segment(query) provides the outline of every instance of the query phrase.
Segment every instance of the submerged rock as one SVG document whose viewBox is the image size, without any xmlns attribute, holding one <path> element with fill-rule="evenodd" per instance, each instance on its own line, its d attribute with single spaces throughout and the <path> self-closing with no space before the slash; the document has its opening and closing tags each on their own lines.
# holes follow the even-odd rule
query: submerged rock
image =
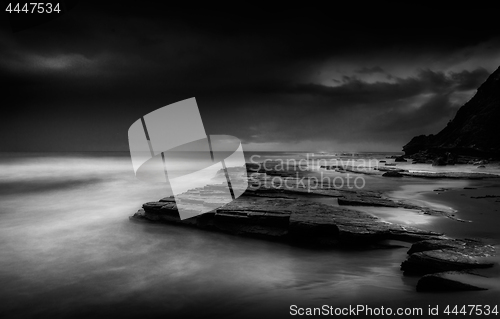
<svg viewBox="0 0 500 319">
<path fill-rule="evenodd" d="M 488 290 L 487 288 L 481 287 L 476 283 L 473 277 L 479 277 L 479 276 L 466 272 L 455 272 L 451 271 L 449 272 L 445 272 L 425 275 L 418 281 L 417 285 L 416 290 L 420 292 L 451 291 L 471 291 Z"/>
<path fill-rule="evenodd" d="M 386 177 L 402 177 L 405 176 L 400 173 L 396 171 L 389 171 L 385 173 L 381 176 Z"/>
</svg>

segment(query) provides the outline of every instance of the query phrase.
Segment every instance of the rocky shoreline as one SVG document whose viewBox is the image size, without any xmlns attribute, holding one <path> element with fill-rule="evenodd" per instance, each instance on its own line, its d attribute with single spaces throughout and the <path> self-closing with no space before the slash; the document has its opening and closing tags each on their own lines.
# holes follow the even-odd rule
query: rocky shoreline
<svg viewBox="0 0 500 319">
<path fill-rule="evenodd" d="M 182 220 L 178 217 L 174 202 L 168 201 L 170 198 L 157 202 L 145 203 L 142 208 L 131 218 L 142 220 L 171 223 L 224 232 L 232 234 L 293 242 L 300 244 L 304 243 L 332 247 L 361 247 L 376 246 L 378 242 L 386 240 L 401 240 L 409 242 L 442 238 L 442 234 L 422 230 L 415 228 L 387 223 L 369 214 L 357 211 L 294 198 L 287 199 L 263 196 L 259 198 L 252 196 L 243 196 L 225 206 L 208 213 L 193 218 Z"/>
<path fill-rule="evenodd" d="M 385 207 L 419 210 L 423 214 L 444 216 L 454 218 L 450 213 L 387 198 L 376 192 L 323 188 L 305 189 L 299 185 L 291 172 L 279 172 L 279 176 L 289 182 L 276 186 L 269 177 L 278 172 L 269 171 L 263 173 L 249 166 L 250 186 L 243 195 L 227 205 L 215 209 L 208 213 L 187 219 L 180 220 L 175 201 L 171 196 L 154 202 L 145 203 L 137 213 L 129 218 L 133 221 L 143 221 L 181 225 L 236 235 L 263 238 L 267 240 L 282 241 L 301 246 L 348 249 L 371 249 L 388 247 L 387 241 L 395 240 L 413 243 L 406 260 L 400 266 L 405 275 L 423 275 L 417 286 L 418 291 L 486 289 L 462 282 L 464 278 L 475 275 L 466 272 L 476 269 L 491 267 L 495 264 L 486 259 L 496 254 L 494 247 L 475 241 L 450 238 L 442 234 L 386 222 L 370 214 L 348 208 L 352 206 Z M 323 204 L 309 199 L 314 198 L 337 198 L 338 206 Z M 190 200 L 190 196 L 207 190 L 199 189 L 184 194 L 183 200 Z"/>
<path fill-rule="evenodd" d="M 480 172 L 445 172 L 447 171 L 439 172 L 411 172 L 411 170 L 399 168 L 390 164 L 384 164 L 386 165 L 371 168 L 355 167 L 345 167 L 323 166 L 322 169 L 329 170 L 334 170 L 341 173 L 351 172 L 352 173 L 368 175 L 379 175 L 385 177 L 412 177 L 432 179 L 459 179 L 478 180 L 495 178 L 499 178 L 499 175 Z M 406 159 L 411 160 L 411 157 L 400 157 Z M 416 164 L 421 162 L 414 162 L 411 164 Z M 482 165 L 483 169 L 486 166 Z M 443 164 L 438 166 L 444 166 Z"/>
</svg>

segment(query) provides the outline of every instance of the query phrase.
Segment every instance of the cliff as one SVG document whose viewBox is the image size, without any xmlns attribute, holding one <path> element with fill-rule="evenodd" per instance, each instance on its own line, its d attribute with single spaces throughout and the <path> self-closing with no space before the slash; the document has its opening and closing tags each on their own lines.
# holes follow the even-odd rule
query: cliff
<svg viewBox="0 0 500 319">
<path fill-rule="evenodd" d="M 435 154 L 444 154 L 448 152 L 458 155 L 463 155 L 483 157 L 500 157 L 500 67 L 488 77 L 488 78 L 478 89 L 474 97 L 459 109 L 454 119 L 448 123 L 446 127 L 436 135 L 422 135 L 415 137 L 407 144 L 403 148 L 406 156 L 425 151 Z"/>
</svg>

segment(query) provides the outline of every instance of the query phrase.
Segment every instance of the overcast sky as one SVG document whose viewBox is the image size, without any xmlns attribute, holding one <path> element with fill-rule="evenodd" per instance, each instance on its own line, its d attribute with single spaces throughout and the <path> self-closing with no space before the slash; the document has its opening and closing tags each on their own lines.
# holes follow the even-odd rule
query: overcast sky
<svg viewBox="0 0 500 319">
<path fill-rule="evenodd" d="M 414 135 L 438 133 L 454 115 L 459 107 L 471 98 L 477 88 L 500 64 L 500 30 L 495 24 L 494 10 L 485 10 L 480 17 L 470 11 L 389 10 L 385 8 L 368 8 L 362 12 L 339 8 L 268 8 L 196 9 L 183 10 L 157 7 L 153 4 L 120 5 L 80 2 L 58 19 L 15 33 L 3 15 L 0 36 L 0 79 L 2 98 L 2 114 L 0 120 L 0 151 L 53 151 L 128 150 L 127 130 L 136 119 L 162 106 L 196 96 L 207 134 L 230 134 L 241 139 L 247 150 L 376 151 L 399 151 Z"/>
</svg>

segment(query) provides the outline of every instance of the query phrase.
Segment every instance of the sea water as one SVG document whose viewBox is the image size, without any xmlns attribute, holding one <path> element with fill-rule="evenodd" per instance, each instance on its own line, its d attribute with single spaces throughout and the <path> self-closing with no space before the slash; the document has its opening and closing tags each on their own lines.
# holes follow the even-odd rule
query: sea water
<svg viewBox="0 0 500 319">
<path fill-rule="evenodd" d="M 306 249 L 285 244 L 235 236 L 169 225 L 131 223 L 128 218 L 145 202 L 157 200 L 170 194 L 167 186 L 142 182 L 135 179 L 128 153 L 2 153 L 0 159 L 0 317 L 5 318 L 46 317 L 60 318 L 73 317 L 92 318 L 118 316 L 122 317 L 215 316 L 219 318 L 269 316 L 288 317 L 292 304 L 302 307 L 328 305 L 338 307 L 361 304 L 376 307 L 423 307 L 425 312 L 429 305 L 495 303 L 500 290 L 441 294 L 424 294 L 414 291 L 418 277 L 404 277 L 399 268 L 411 244 L 401 243 L 402 248 L 357 251 Z M 399 189 L 403 182 L 368 176 L 372 185 L 389 189 Z M 298 157 L 304 154 L 289 154 L 281 156 Z M 271 154 L 275 159 L 281 155 Z"/>
</svg>

